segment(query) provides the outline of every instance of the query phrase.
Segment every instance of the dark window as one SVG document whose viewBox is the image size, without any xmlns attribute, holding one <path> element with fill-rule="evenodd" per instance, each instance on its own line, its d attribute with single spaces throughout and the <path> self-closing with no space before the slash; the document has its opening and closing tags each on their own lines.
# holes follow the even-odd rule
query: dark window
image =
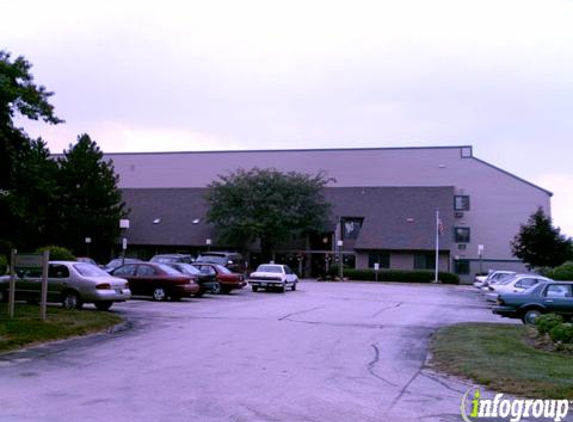
<svg viewBox="0 0 573 422">
<path fill-rule="evenodd" d="M 380 268 L 390 268 L 390 255 L 387 253 L 370 253 L 369 256 L 369 262 L 368 267 L 370 268 L 374 268 L 374 263 L 378 263 Z"/>
<path fill-rule="evenodd" d="M 462 275 L 466 275 L 470 273 L 470 261 L 468 260 L 455 260 L 454 263 L 454 273 Z"/>
<path fill-rule="evenodd" d="M 427 253 L 420 253 L 418 254 L 414 254 L 414 269 L 424 270 L 428 270 L 435 269 L 435 254 Z"/>
<path fill-rule="evenodd" d="M 68 278 L 69 276 L 69 271 L 67 267 L 63 265 L 50 265 L 48 269 L 48 277 L 51 278 Z"/>
<path fill-rule="evenodd" d="M 135 274 L 136 265 L 126 265 L 124 266 L 119 268 L 113 271 L 113 275 L 118 276 L 131 276 Z"/>
<path fill-rule="evenodd" d="M 460 243 L 469 243 L 470 241 L 470 228 L 464 227 L 457 227 L 455 228 L 454 229 L 454 238 L 455 242 Z"/>
<path fill-rule="evenodd" d="M 157 272 L 153 267 L 146 265 L 140 265 L 137 270 L 137 276 L 142 276 L 146 277 L 150 276 L 154 276 L 158 273 Z"/>
<path fill-rule="evenodd" d="M 342 239 L 357 239 L 361 229 L 363 222 L 363 218 L 342 218 L 341 221 Z"/>
<path fill-rule="evenodd" d="M 454 210 L 459 211 L 469 211 L 470 209 L 470 197 L 467 195 L 458 195 L 454 196 Z"/>
</svg>

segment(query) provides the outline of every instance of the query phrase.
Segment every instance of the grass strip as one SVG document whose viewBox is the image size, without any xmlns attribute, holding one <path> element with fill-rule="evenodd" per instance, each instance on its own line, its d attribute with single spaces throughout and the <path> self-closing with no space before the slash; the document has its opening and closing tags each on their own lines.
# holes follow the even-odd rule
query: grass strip
<svg viewBox="0 0 573 422">
<path fill-rule="evenodd" d="M 458 376 L 467 378 L 496 391 L 525 397 L 547 399 L 573 399 L 573 357 L 565 355 L 537 350 L 526 342 L 527 327 L 515 325 L 478 323 L 465 323 L 442 328 L 435 333 L 431 342 L 432 366 L 437 369 Z"/>
<path fill-rule="evenodd" d="M 0 307 L 0 353 L 11 351 L 27 346 L 102 331 L 123 321 L 121 317 L 111 313 L 92 310 L 71 311 L 58 307 L 48 307 L 47 318 L 45 322 L 41 320 L 39 305 L 16 304 L 14 319 L 8 316 L 7 304 L 3 303 Z"/>
</svg>

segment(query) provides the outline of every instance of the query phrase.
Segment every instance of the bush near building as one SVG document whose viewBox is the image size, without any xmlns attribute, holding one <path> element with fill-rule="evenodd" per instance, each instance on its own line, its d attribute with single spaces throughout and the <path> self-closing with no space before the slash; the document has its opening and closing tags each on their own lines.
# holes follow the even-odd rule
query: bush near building
<svg viewBox="0 0 573 422">
<path fill-rule="evenodd" d="M 370 281 L 391 282 L 433 283 L 436 274 L 432 271 L 416 270 L 384 270 L 376 271 L 372 269 L 344 269 L 344 277 L 353 280 Z M 459 284 L 460 280 L 458 275 L 447 272 L 438 272 L 438 278 L 442 284 Z M 329 270 L 328 275 L 333 278 L 338 277 L 339 271 L 337 266 L 334 266 Z"/>
</svg>

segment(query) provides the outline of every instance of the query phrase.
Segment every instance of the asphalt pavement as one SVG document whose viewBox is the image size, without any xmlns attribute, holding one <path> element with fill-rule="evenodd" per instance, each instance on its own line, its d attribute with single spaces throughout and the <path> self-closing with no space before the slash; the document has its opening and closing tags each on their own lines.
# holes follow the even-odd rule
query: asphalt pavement
<svg viewBox="0 0 573 422">
<path fill-rule="evenodd" d="M 460 421 L 460 401 L 471 384 L 435 373 L 428 365 L 428 340 L 439 326 L 467 321 L 506 322 L 491 314 L 489 306 L 468 286 L 353 283 L 324 283 L 303 280 L 296 292 L 276 293 L 240 291 L 233 294 L 159 303 L 148 300 L 135 300 L 113 306 L 112 311 L 125 316 L 129 324 L 114 332 L 59 342 L 0 357 L 0 422 L 62 421 L 213 422 L 280 422 Z"/>
</svg>

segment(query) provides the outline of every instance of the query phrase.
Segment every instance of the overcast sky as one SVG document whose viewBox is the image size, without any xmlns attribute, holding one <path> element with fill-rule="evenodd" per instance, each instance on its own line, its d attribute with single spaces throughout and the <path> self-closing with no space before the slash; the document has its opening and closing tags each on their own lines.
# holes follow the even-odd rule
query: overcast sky
<svg viewBox="0 0 573 422">
<path fill-rule="evenodd" d="M 552 200 L 554 223 L 573 236 L 573 30 L 573 0 L 506 0 L 284 1 L 107 1 L 89 2 L 1 0 L 0 48 L 30 60 L 36 81 L 56 93 L 50 100 L 66 123 L 55 127 L 21 122 L 30 135 L 44 137 L 52 152 L 61 152 L 82 133 L 88 133 L 105 152 L 423 146 L 474 145 L 474 155 L 556 193 Z"/>
</svg>

